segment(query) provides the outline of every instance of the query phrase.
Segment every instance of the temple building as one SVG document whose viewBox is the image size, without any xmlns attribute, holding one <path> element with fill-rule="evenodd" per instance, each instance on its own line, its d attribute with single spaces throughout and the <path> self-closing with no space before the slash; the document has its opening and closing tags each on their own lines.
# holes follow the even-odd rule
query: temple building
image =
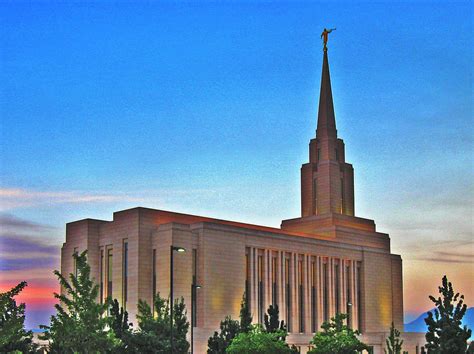
<svg viewBox="0 0 474 354">
<path fill-rule="evenodd" d="M 88 219 L 68 223 L 66 229 L 66 241 L 62 247 L 61 272 L 65 274 L 74 272 L 73 252 L 87 250 L 92 275 L 100 286 L 100 302 L 110 296 L 119 300 L 129 313 L 129 318 L 135 322 L 138 300 L 142 299 L 151 304 L 154 294 L 158 292 L 166 297 L 170 292 L 170 260 L 173 253 L 173 297 L 184 297 L 189 318 L 193 317 L 194 353 L 205 353 L 208 339 L 227 315 L 238 318 L 243 293 L 247 291 L 254 323 L 263 323 L 264 313 L 270 304 L 278 304 L 281 318 L 286 322 L 289 333 L 287 341 L 300 347 L 302 353 L 306 353 L 311 339 L 322 323 L 340 312 L 349 314 L 348 325 L 360 331 L 362 340 L 373 347 L 375 353 L 382 353 L 391 323 L 403 331 L 403 299 L 402 260 L 400 255 L 391 253 L 389 235 L 376 230 L 375 221 L 355 216 L 354 189 L 354 169 L 346 160 L 344 143 L 337 134 L 327 50 L 325 46 L 324 50 L 316 136 L 309 142 L 309 162 L 301 166 L 301 217 L 283 220 L 280 229 L 141 207 L 115 212 L 112 221 Z M 414 353 L 423 343 L 422 336 L 404 333 L 404 349 Z M 173 252 L 176 247 L 185 248 L 185 252 Z M 202 287 L 196 291 L 196 283 Z"/>
</svg>

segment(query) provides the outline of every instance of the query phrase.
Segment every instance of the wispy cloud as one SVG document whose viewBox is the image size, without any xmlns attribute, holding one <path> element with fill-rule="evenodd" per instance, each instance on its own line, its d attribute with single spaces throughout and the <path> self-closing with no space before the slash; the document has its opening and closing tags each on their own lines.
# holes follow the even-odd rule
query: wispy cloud
<svg viewBox="0 0 474 354">
<path fill-rule="evenodd" d="M 88 203 L 105 203 L 129 201 L 140 202 L 144 199 L 137 197 L 132 197 L 124 193 L 88 193 L 80 191 L 38 191 L 14 188 L 0 188 L 0 210 L 9 210 L 17 208 L 42 205 L 61 204 Z"/>
</svg>

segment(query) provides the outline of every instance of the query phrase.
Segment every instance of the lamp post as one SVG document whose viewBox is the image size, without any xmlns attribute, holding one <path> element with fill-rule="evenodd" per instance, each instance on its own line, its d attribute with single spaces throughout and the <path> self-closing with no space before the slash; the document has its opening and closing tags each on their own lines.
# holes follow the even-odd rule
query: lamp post
<svg viewBox="0 0 474 354">
<path fill-rule="evenodd" d="M 347 303 L 347 327 L 350 328 L 351 326 L 350 320 L 350 316 L 351 312 L 352 304 L 349 300 Z"/>
<path fill-rule="evenodd" d="M 173 289 L 173 259 L 174 251 L 179 252 L 181 253 L 187 251 L 182 247 L 178 247 L 171 245 L 170 248 L 170 342 L 171 354 L 173 354 L 174 349 L 173 336 L 173 312 L 174 308 Z"/>
<path fill-rule="evenodd" d="M 194 302 L 196 298 L 196 290 L 201 288 L 201 286 L 196 284 L 193 282 L 191 285 L 191 354 L 193 354 L 193 329 L 195 321 L 195 316 L 194 312 L 195 312 Z"/>
</svg>

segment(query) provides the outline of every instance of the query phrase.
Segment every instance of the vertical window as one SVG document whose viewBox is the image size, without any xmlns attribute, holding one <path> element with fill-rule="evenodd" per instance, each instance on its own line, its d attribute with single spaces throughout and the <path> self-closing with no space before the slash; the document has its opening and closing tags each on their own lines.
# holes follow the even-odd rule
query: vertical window
<svg viewBox="0 0 474 354">
<path fill-rule="evenodd" d="M 361 269 L 360 265 L 357 265 L 357 304 L 358 316 L 357 314 L 358 320 L 358 330 L 362 332 L 362 308 L 361 303 L 362 305 L 361 296 L 361 287 L 362 283 L 361 274 Z"/>
<path fill-rule="evenodd" d="M 100 261 L 99 265 L 100 281 L 100 303 L 102 304 L 104 300 L 104 251 L 102 248 L 100 251 Z"/>
<path fill-rule="evenodd" d="M 298 290 L 299 294 L 298 298 L 299 306 L 299 333 L 303 333 L 305 329 L 304 328 L 304 285 L 303 287 L 304 281 L 304 274 L 303 259 L 299 259 L 298 262 Z"/>
<path fill-rule="evenodd" d="M 259 323 L 263 323 L 264 315 L 264 299 L 263 278 L 264 278 L 263 255 L 258 254 L 258 259 L 257 269 L 258 275 L 258 313 Z"/>
<path fill-rule="evenodd" d="M 250 257 L 250 248 L 246 248 L 246 276 L 245 291 L 247 304 L 248 308 L 251 308 L 251 293 L 250 286 L 251 276 Z"/>
<path fill-rule="evenodd" d="M 338 150 L 339 149 L 335 149 L 335 155 L 336 161 L 339 161 Z"/>
<path fill-rule="evenodd" d="M 328 272 L 328 261 L 323 262 L 323 311 L 324 321 L 329 321 L 329 305 L 328 301 L 329 297 L 328 280 L 329 275 Z"/>
<path fill-rule="evenodd" d="M 349 265 L 346 265 L 345 269 L 346 275 L 346 293 L 347 305 L 346 303 L 347 309 L 347 324 L 349 328 L 352 328 L 351 317 L 352 305 L 353 307 L 351 296 L 351 288 L 350 269 Z"/>
<path fill-rule="evenodd" d="M 317 214 L 318 210 L 317 203 L 317 178 L 313 179 L 313 213 L 316 214 Z"/>
<path fill-rule="evenodd" d="M 344 201 L 344 192 L 345 194 L 344 187 L 344 179 L 342 178 L 340 179 L 341 191 L 341 214 L 345 212 Z"/>
<path fill-rule="evenodd" d="M 272 272 L 272 303 L 274 306 L 277 305 L 278 301 L 278 297 L 277 278 L 277 257 L 273 256 L 272 257 L 272 262 L 271 266 Z"/>
<path fill-rule="evenodd" d="M 317 277 L 316 270 L 316 263 L 314 258 L 311 263 L 311 269 L 310 267 L 311 275 L 311 329 L 313 333 L 316 332 L 317 328 L 317 307 L 316 288 L 317 280 L 316 275 Z"/>
<path fill-rule="evenodd" d="M 122 288 L 123 294 L 122 293 L 123 302 L 123 306 L 124 310 L 126 310 L 128 294 L 128 241 L 124 239 L 123 243 L 122 256 Z"/>
<path fill-rule="evenodd" d="M 317 159 L 319 163 L 320 160 L 320 150 L 318 147 L 317 152 Z"/>
<path fill-rule="evenodd" d="M 285 258 L 285 269 L 284 267 L 285 275 L 285 296 L 286 316 L 286 320 L 287 328 L 288 332 L 291 332 L 291 297 L 290 276 L 290 260 L 289 258 Z"/>
<path fill-rule="evenodd" d="M 112 297 L 112 286 L 113 266 L 113 250 L 108 248 L 107 253 L 107 297 L 113 298 Z"/>
<path fill-rule="evenodd" d="M 340 313 L 340 299 L 341 295 L 340 288 L 340 270 L 339 263 L 336 263 L 335 266 L 334 271 L 335 269 L 335 301 L 336 313 Z"/>
<path fill-rule="evenodd" d="M 153 249 L 152 252 L 152 300 L 153 298 L 152 305 L 152 312 L 154 315 L 155 311 L 155 302 L 157 289 L 157 285 L 156 262 L 156 249 Z"/>
<path fill-rule="evenodd" d="M 197 281 L 197 249 L 193 249 L 192 252 L 192 275 L 193 273 L 192 280 L 193 285 L 192 288 L 193 293 L 192 310 L 192 321 L 191 325 L 196 328 L 197 312 L 197 293 L 196 289 Z"/>
<path fill-rule="evenodd" d="M 74 275 L 77 279 L 78 274 L 77 273 L 77 262 L 75 257 L 74 256 L 78 254 L 78 250 L 76 246 L 73 250 L 73 272 Z"/>
</svg>

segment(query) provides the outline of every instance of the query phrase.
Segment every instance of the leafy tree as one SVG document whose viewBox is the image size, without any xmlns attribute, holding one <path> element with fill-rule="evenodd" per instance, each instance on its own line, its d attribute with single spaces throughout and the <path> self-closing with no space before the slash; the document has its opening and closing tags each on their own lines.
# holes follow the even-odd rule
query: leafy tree
<svg viewBox="0 0 474 354">
<path fill-rule="evenodd" d="M 226 353 L 231 354 L 245 354 L 249 353 L 256 354 L 288 354 L 293 353 L 293 350 L 283 341 L 279 338 L 286 336 L 286 332 L 279 330 L 272 332 L 266 332 L 259 326 L 255 326 L 248 332 L 243 332 L 237 335 L 232 341 L 230 345 L 226 350 Z"/>
<path fill-rule="evenodd" d="M 220 334 L 216 330 L 214 333 L 208 340 L 208 347 L 207 354 L 224 354 L 227 348 L 235 337 L 239 334 L 241 329 L 239 322 L 240 321 L 234 320 L 228 315 L 220 324 Z"/>
<path fill-rule="evenodd" d="M 158 353 L 167 354 L 171 352 L 170 343 L 170 321 L 169 300 L 164 300 L 158 293 L 155 298 L 155 309 L 156 315 L 153 314 L 149 305 L 144 300 L 139 300 L 137 317 L 138 323 L 138 331 L 133 332 L 133 334 L 126 339 L 127 353 Z M 185 307 L 183 298 L 179 301 L 175 301 L 173 315 L 174 319 L 173 326 L 174 353 L 187 353 L 189 348 L 189 344 L 186 339 L 186 335 L 189 328 L 189 322 L 187 321 Z"/>
<path fill-rule="evenodd" d="M 385 354 L 401 354 L 402 348 L 403 340 L 400 340 L 400 332 L 394 327 L 394 323 L 392 322 L 390 330 L 390 334 L 388 338 L 386 339 L 386 343 L 387 349 L 384 349 Z"/>
<path fill-rule="evenodd" d="M 315 354 L 355 354 L 363 350 L 368 350 L 368 347 L 357 338 L 358 332 L 349 328 L 344 322 L 348 315 L 339 313 L 329 322 L 324 322 L 321 327 L 323 331 L 316 333 L 311 342 L 315 348 L 309 351 L 308 353 Z"/>
<path fill-rule="evenodd" d="M 440 296 L 437 299 L 432 296 L 428 296 L 436 305 L 434 313 L 428 312 L 425 321 L 428 327 L 428 331 L 425 336 L 427 344 L 428 353 L 439 354 L 451 354 L 466 353 L 467 341 L 470 337 L 472 332 L 466 326 L 462 327 L 461 323 L 462 319 L 466 312 L 467 307 L 464 303 L 464 296 L 454 292 L 452 283 L 448 281 L 445 275 L 442 280 L 442 285 L 439 289 Z"/>
<path fill-rule="evenodd" d="M 248 299 L 245 291 L 242 298 L 240 313 L 240 331 L 246 333 L 250 331 L 251 330 L 252 318 L 249 307 Z"/>
<path fill-rule="evenodd" d="M 87 262 L 85 251 L 79 255 L 76 252 L 73 256 L 75 260 L 78 275 L 70 274 L 68 279 L 58 271 L 54 272 L 64 290 L 64 294 L 53 294 L 61 302 L 55 305 L 58 314 L 52 316 L 50 326 L 40 325 L 45 331 L 41 338 L 49 341 L 49 348 L 51 353 L 89 353 L 106 352 L 112 350 L 117 342 L 112 332 L 107 331 L 107 319 L 104 315 L 108 305 L 97 303 L 99 287 L 90 278 L 90 267 Z"/>
<path fill-rule="evenodd" d="M 35 346 L 32 342 L 32 337 L 33 335 L 31 331 L 26 331 L 24 327 L 25 315 L 25 304 L 21 303 L 19 306 L 14 299 L 27 285 L 27 282 L 21 282 L 10 290 L 4 293 L 0 293 L 0 353 L 6 353 L 16 351 L 26 352 L 35 351 Z"/>
</svg>

